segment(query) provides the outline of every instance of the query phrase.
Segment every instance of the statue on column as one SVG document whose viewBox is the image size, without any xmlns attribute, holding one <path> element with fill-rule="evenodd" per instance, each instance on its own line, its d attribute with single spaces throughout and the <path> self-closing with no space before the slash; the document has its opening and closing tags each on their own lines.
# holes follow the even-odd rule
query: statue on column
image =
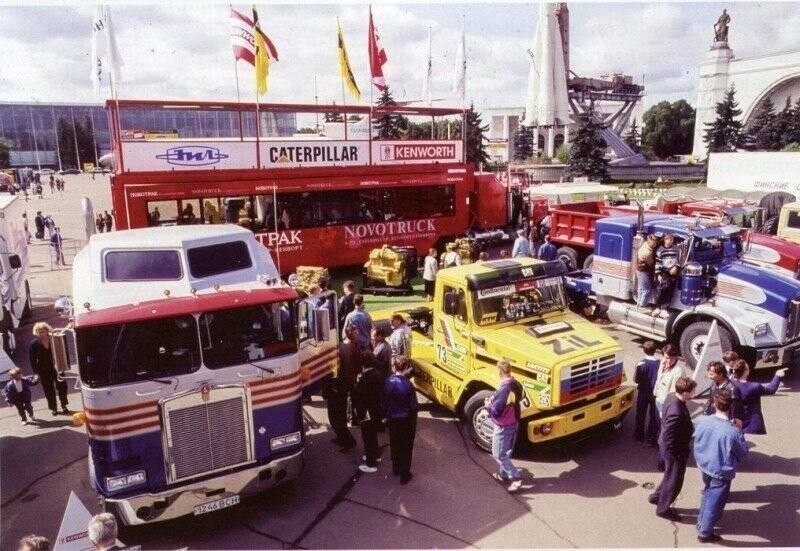
<svg viewBox="0 0 800 551">
<path fill-rule="evenodd" d="M 729 25 L 731 18 L 727 13 L 727 9 L 723 9 L 723 13 L 719 17 L 717 21 L 714 26 L 715 36 L 715 42 L 727 42 L 728 40 Z"/>
</svg>

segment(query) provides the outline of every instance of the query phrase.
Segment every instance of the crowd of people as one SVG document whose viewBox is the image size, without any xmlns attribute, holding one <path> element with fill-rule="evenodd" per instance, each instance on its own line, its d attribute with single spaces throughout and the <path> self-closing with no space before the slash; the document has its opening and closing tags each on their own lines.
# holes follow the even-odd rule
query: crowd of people
<svg viewBox="0 0 800 551">
<path fill-rule="evenodd" d="M 110 513 L 101 513 L 92 517 L 89 522 L 86 530 L 86 534 L 92 546 L 90 549 L 97 551 L 123 551 L 125 547 L 119 545 L 118 539 L 118 526 L 115 517 Z M 51 551 L 53 548 L 50 541 L 45 537 L 32 534 L 20 539 L 17 546 L 17 551 Z"/>
<path fill-rule="evenodd" d="M 733 351 L 726 351 L 721 360 L 709 362 L 706 374 L 711 383 L 701 415 L 693 423 L 687 404 L 694 397 L 697 384 L 695 380 L 685 375 L 680 363 L 677 348 L 671 344 L 665 345 L 661 360 L 656 357 L 657 345 L 649 340 L 643 346 L 644 357 L 637 365 L 634 377 L 638 390 L 635 414 L 634 437 L 636 441 L 657 448 L 657 468 L 664 473 L 661 482 L 648 499 L 656 508 L 656 515 L 671 521 L 681 521 L 681 516 L 671 507 L 682 489 L 689 458 L 692 453 L 704 481 L 697 522 L 697 538 L 701 543 L 714 542 L 722 539 L 714 530 L 715 523 L 721 518 L 738 465 L 748 452 L 745 434 L 765 434 L 766 430 L 761 407 L 761 396 L 775 394 L 787 369 L 778 369 L 768 385 L 748 381 L 750 371 L 748 363 Z"/>
<path fill-rule="evenodd" d="M 113 228 L 113 221 L 114 223 L 113 215 L 106 210 L 103 214 L 98 213 L 95 221 L 95 225 L 98 233 L 111 232 Z"/>
<path fill-rule="evenodd" d="M 35 235 L 30 234 L 29 222 L 27 213 L 22 213 L 23 225 L 23 229 L 27 243 L 31 245 L 32 236 L 41 241 L 45 241 L 49 244 L 55 264 L 62 265 L 66 265 L 63 252 L 64 244 L 61 232 L 61 228 L 57 226 L 52 215 L 43 215 L 41 211 L 37 211 L 34 219 Z"/>
</svg>

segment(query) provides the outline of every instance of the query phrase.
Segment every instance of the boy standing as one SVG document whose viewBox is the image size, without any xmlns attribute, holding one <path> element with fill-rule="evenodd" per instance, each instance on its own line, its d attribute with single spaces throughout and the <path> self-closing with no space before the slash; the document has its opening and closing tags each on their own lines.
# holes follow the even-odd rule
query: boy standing
<svg viewBox="0 0 800 551">
<path fill-rule="evenodd" d="M 38 376 L 26 377 L 22 377 L 20 368 L 15 367 L 9 371 L 11 379 L 6 385 L 4 389 L 5 398 L 9 406 L 16 407 L 21 419 L 22 425 L 28 425 L 28 420 L 25 413 L 34 421 L 36 420 L 33 411 L 31 400 L 31 393 L 30 388 L 38 383 Z"/>
</svg>

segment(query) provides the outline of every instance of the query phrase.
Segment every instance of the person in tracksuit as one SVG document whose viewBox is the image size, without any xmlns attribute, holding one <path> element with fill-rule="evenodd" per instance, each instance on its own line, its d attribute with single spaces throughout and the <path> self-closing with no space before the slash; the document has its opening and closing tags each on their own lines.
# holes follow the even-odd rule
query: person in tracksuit
<svg viewBox="0 0 800 551">
<path fill-rule="evenodd" d="M 416 430 L 418 403 L 415 390 L 412 383 L 403 373 L 405 366 L 398 362 L 393 362 L 393 374 L 384 382 L 383 395 L 383 409 L 388 422 L 390 445 L 393 468 L 393 474 L 400 477 L 401 484 L 406 484 L 412 479 L 411 466 L 413 447 Z"/>
<path fill-rule="evenodd" d="M 645 356 L 637 365 L 634 378 L 638 387 L 635 418 L 635 426 L 634 437 L 637 442 L 644 443 L 646 438 L 648 445 L 656 446 L 660 428 L 659 415 L 655 405 L 654 390 L 659 371 L 660 361 L 654 356 L 658 345 L 653 341 L 647 341 L 642 345 Z"/>
</svg>

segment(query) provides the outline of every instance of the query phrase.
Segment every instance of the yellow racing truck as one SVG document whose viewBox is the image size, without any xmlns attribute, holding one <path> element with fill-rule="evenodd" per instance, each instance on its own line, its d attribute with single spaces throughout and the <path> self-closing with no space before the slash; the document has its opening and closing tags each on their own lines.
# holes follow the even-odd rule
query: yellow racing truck
<svg viewBox="0 0 800 551">
<path fill-rule="evenodd" d="M 600 328 L 569 310 L 563 285 L 565 267 L 560 261 L 546 262 L 530 259 L 504 259 L 439 270 L 437 275 L 434 301 L 372 314 L 375 320 L 387 319 L 394 313 L 400 313 L 409 320 L 412 330 L 410 359 L 413 365 L 415 386 L 424 395 L 459 415 L 476 444 L 486 450 L 490 450 L 493 427 L 483 402 L 499 385 L 496 362 L 503 357 L 511 362 L 514 375 L 524 387 L 521 424 L 529 442 L 536 443 L 563 437 L 601 424 L 620 425 L 622 418 L 632 406 L 633 386 L 625 385 L 620 345 Z"/>
</svg>

